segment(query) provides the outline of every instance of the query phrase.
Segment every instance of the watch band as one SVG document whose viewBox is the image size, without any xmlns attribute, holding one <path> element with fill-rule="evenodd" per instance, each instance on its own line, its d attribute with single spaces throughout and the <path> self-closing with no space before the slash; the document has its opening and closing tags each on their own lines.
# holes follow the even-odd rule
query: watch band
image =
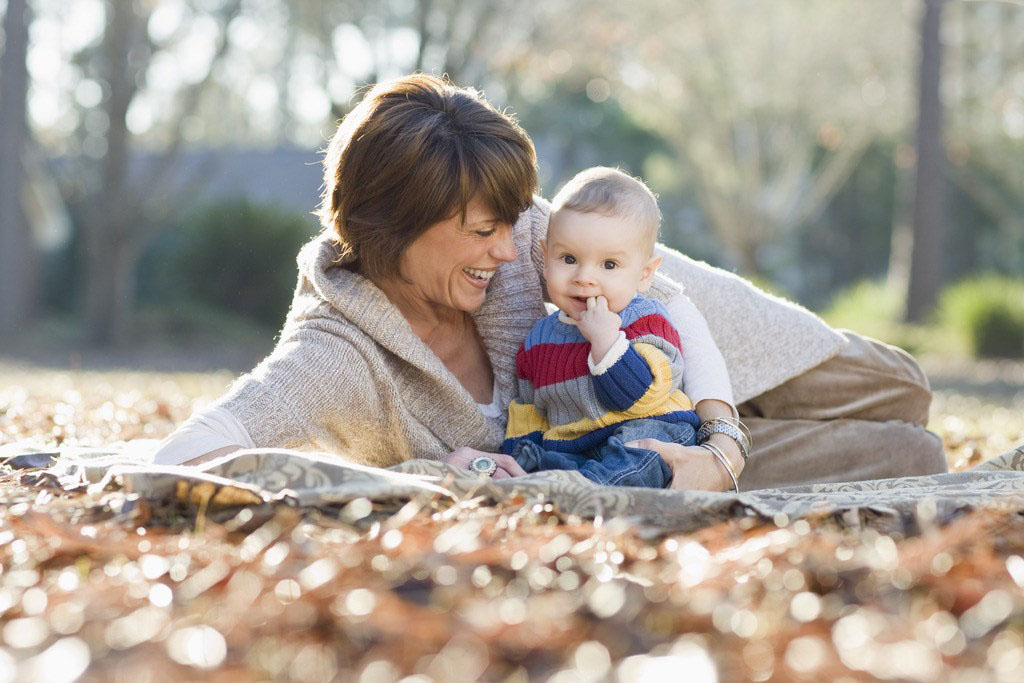
<svg viewBox="0 0 1024 683">
<path fill-rule="evenodd" d="M 713 434 L 720 433 L 734 440 L 739 447 L 743 460 L 747 461 L 751 445 L 749 439 L 738 426 L 726 420 L 719 418 L 713 418 L 701 424 L 697 434 L 697 444 L 702 445 L 708 441 Z"/>
</svg>

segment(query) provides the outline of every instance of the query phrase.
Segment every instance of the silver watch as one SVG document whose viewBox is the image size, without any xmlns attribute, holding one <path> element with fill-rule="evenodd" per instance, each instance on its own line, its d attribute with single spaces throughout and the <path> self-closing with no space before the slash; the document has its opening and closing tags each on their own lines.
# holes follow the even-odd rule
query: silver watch
<svg viewBox="0 0 1024 683">
<path fill-rule="evenodd" d="M 712 435 L 716 433 L 720 433 L 734 440 L 737 444 L 740 450 L 741 456 L 745 462 L 748 458 L 751 445 L 741 429 L 728 421 L 715 418 L 702 423 L 697 433 L 697 441 L 698 445 L 702 444 L 709 440 Z"/>
</svg>

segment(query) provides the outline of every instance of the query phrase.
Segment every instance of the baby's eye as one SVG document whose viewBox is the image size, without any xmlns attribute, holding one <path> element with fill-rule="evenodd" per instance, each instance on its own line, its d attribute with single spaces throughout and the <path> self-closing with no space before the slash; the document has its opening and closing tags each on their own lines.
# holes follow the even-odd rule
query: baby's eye
<svg viewBox="0 0 1024 683">
<path fill-rule="evenodd" d="M 614 261 L 608 260 L 603 263 L 603 267 L 608 270 L 615 269 L 619 265 Z"/>
<path fill-rule="evenodd" d="M 567 254 L 561 257 L 561 260 L 566 264 L 571 265 L 576 263 L 576 260 L 574 256 Z"/>
</svg>

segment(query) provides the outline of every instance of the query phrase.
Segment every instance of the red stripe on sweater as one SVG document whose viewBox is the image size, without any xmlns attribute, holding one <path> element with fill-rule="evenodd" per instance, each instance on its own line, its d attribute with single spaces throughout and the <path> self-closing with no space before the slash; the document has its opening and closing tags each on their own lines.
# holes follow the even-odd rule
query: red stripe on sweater
<svg viewBox="0 0 1024 683">
<path fill-rule="evenodd" d="M 655 335 L 666 340 L 682 352 L 680 337 L 677 331 L 664 316 L 657 314 L 652 314 L 636 320 L 625 329 L 626 336 L 629 341 L 646 335 Z"/>
<path fill-rule="evenodd" d="M 588 342 L 566 344 L 548 343 L 535 345 L 528 350 L 521 348 L 517 355 L 516 362 L 518 378 L 530 380 L 537 388 L 581 377 L 590 374 L 587 360 L 591 346 Z"/>
</svg>

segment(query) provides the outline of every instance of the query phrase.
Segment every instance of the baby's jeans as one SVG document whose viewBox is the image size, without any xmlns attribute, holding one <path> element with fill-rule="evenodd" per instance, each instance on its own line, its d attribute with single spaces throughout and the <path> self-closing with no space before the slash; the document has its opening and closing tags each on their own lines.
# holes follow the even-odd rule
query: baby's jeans
<svg viewBox="0 0 1024 683">
<path fill-rule="evenodd" d="M 526 441 L 518 443 L 513 454 L 518 464 L 528 472 L 543 470 L 575 470 L 597 484 L 640 487 L 666 488 L 672 480 L 673 472 L 657 452 L 646 449 L 625 447 L 625 443 L 634 440 L 649 438 L 691 446 L 697 442 L 694 427 L 685 423 L 674 424 L 652 419 L 636 419 L 621 424 L 603 445 L 579 454 L 549 451 L 534 443 Z"/>
</svg>

